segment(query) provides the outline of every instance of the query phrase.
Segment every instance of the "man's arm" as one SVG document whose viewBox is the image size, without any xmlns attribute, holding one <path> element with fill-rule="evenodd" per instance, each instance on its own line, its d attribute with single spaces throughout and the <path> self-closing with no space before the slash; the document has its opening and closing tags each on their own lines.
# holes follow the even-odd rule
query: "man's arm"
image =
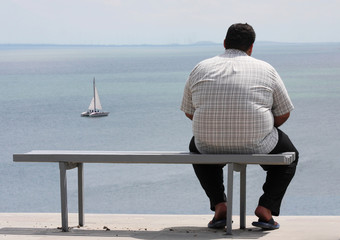
<svg viewBox="0 0 340 240">
<path fill-rule="evenodd" d="M 281 126 L 284 122 L 286 122 L 290 115 L 290 112 L 289 112 L 285 114 L 280 116 L 274 116 L 274 126 L 277 127 Z"/>
<path fill-rule="evenodd" d="M 193 119 L 193 115 L 186 113 L 185 114 L 191 121 Z"/>
</svg>

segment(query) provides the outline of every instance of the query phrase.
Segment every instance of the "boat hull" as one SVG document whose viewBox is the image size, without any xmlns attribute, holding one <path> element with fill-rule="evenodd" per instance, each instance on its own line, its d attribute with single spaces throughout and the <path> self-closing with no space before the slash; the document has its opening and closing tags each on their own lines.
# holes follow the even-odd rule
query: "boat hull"
<svg viewBox="0 0 340 240">
<path fill-rule="evenodd" d="M 102 117 L 110 115 L 109 114 L 109 112 L 94 112 L 90 114 L 89 113 L 89 117 Z"/>
<path fill-rule="evenodd" d="M 90 112 L 83 112 L 82 114 L 81 112 L 81 117 L 88 117 L 90 114 Z"/>
<path fill-rule="evenodd" d="M 84 117 L 101 117 L 108 116 L 109 114 L 109 112 L 85 112 L 81 113 L 81 116 Z"/>
</svg>

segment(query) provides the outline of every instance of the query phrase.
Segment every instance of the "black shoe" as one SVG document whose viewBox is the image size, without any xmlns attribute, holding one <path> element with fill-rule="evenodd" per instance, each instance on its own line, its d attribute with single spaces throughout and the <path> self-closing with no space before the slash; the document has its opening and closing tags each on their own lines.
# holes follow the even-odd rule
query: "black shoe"
<svg viewBox="0 0 340 240">
<path fill-rule="evenodd" d="M 216 229 L 220 229 L 225 228 L 226 224 L 226 219 L 216 220 L 214 217 L 208 224 L 208 228 Z"/>
</svg>

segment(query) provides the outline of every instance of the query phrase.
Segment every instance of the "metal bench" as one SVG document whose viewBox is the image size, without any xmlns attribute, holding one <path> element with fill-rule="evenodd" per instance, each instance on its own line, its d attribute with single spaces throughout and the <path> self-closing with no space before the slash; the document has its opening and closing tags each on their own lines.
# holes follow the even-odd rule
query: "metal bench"
<svg viewBox="0 0 340 240">
<path fill-rule="evenodd" d="M 233 179 L 234 171 L 240 172 L 240 228 L 244 229 L 246 225 L 246 164 L 287 165 L 291 163 L 295 160 L 295 153 L 289 152 L 278 154 L 196 154 L 187 152 L 169 151 L 81 151 L 45 150 L 41 151 L 33 151 L 25 153 L 13 155 L 13 162 L 59 162 L 60 176 L 61 206 L 62 230 L 68 232 L 67 182 L 67 178 L 66 171 L 78 167 L 78 207 L 79 225 L 84 226 L 83 195 L 83 163 L 112 163 L 139 164 L 143 163 L 148 164 L 228 164 L 227 179 L 227 197 L 228 201 L 227 222 L 227 234 L 232 234 L 232 215 L 233 193 Z"/>
</svg>

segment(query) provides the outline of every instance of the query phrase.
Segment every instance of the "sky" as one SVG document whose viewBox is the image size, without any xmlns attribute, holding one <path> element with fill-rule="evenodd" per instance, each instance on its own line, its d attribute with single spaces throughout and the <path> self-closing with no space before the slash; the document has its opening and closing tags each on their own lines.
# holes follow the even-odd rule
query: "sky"
<svg viewBox="0 0 340 240">
<path fill-rule="evenodd" d="M 107 45 L 116 44 L 120 45 L 143 44 L 190 44 L 202 41 L 208 41 L 222 43 L 228 28 L 233 23 L 247 23 L 253 26 L 257 36 L 256 41 L 293 42 L 340 42 L 340 0 L 0 0 L 0 44 L 102 44 Z"/>
</svg>

